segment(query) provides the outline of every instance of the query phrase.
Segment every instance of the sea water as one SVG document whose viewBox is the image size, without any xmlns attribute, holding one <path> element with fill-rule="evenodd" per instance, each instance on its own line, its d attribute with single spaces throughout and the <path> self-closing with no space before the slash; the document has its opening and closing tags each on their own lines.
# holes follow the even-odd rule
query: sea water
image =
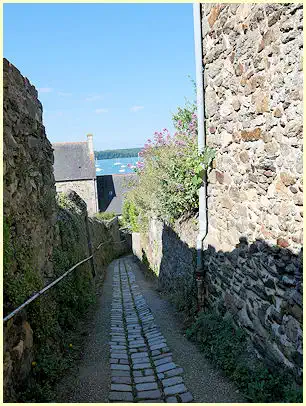
<svg viewBox="0 0 306 406">
<path fill-rule="evenodd" d="M 130 164 L 135 167 L 140 158 L 136 157 L 128 157 L 126 158 L 117 158 L 100 160 L 96 160 L 96 175 L 99 176 L 104 175 L 121 174 L 125 174 L 134 173 L 134 169 L 127 166 Z"/>
</svg>

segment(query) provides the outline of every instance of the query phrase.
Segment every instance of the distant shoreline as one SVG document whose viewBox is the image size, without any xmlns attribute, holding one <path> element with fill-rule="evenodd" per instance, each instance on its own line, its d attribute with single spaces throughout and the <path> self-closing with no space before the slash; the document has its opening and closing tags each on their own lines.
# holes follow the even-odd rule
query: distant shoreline
<svg viewBox="0 0 306 406">
<path fill-rule="evenodd" d="M 110 150 L 96 151 L 94 152 L 95 156 L 95 159 L 100 160 L 108 159 L 121 158 L 127 158 L 138 157 L 138 154 L 141 150 L 141 148 L 131 148 L 129 149 L 120 149 Z"/>
</svg>

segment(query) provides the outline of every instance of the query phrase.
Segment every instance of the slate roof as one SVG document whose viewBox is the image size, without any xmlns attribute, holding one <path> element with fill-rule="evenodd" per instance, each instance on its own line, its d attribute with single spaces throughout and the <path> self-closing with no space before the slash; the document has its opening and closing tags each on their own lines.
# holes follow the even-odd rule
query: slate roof
<svg viewBox="0 0 306 406">
<path fill-rule="evenodd" d="M 124 195 L 128 190 L 126 186 L 128 179 L 137 176 L 134 174 L 115 174 L 111 175 L 105 175 L 97 176 L 97 185 L 99 205 L 99 210 L 107 212 L 114 212 L 117 214 L 122 214 L 122 209 L 123 205 Z"/>
<path fill-rule="evenodd" d="M 94 158 L 91 160 L 87 142 L 65 142 L 63 143 L 56 143 L 52 144 L 54 152 L 54 171 L 55 181 L 82 180 L 92 179 L 96 177 L 96 174 Z"/>
</svg>

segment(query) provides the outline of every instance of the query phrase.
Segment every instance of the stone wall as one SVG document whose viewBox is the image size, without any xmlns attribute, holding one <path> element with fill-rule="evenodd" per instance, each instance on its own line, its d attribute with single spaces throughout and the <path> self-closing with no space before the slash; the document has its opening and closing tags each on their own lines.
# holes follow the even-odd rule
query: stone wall
<svg viewBox="0 0 306 406">
<path fill-rule="evenodd" d="M 52 256 L 54 234 L 53 229 L 56 219 L 55 189 L 53 171 L 53 154 L 51 145 L 46 136 L 45 129 L 42 122 L 42 106 L 37 97 L 37 91 L 21 73 L 4 58 L 3 69 L 4 80 L 3 121 L 4 130 L 3 135 L 3 209 L 5 225 L 4 282 L 4 315 L 27 299 L 34 291 L 42 286 L 48 275 L 53 275 Z M 23 379 L 30 372 L 33 353 L 33 331 L 26 319 L 17 319 L 9 322 L 4 329 L 4 386 L 6 391 L 12 378 L 17 379 Z"/>
<path fill-rule="evenodd" d="M 303 82 L 302 61 L 303 34 L 302 29 L 302 4 L 231 4 L 202 4 L 202 21 L 206 127 L 207 143 L 216 149 L 214 168 L 208 176 L 208 243 L 210 247 L 206 265 L 209 292 L 207 300 L 211 304 L 220 303 L 235 316 L 237 323 L 246 329 L 258 353 L 273 363 L 281 362 L 293 369 L 297 376 L 301 375 L 302 363 L 302 257 L 301 252 L 303 241 L 303 159 L 302 86 Z"/>
<path fill-rule="evenodd" d="M 53 172 L 53 152 L 42 122 L 42 106 L 37 97 L 37 91 L 17 69 L 4 59 L 4 138 L 4 197 L 4 312 L 5 316 L 24 302 L 36 292 L 58 277 L 79 261 L 90 255 L 90 246 L 93 250 L 102 242 L 107 242 L 94 255 L 94 260 L 87 262 L 79 267 L 69 276 L 4 324 L 4 401 L 9 402 L 20 401 L 19 392 L 27 387 L 29 379 L 34 379 L 32 362 L 41 359 L 40 372 L 47 365 L 56 365 L 61 358 L 67 331 L 75 326 L 81 313 L 86 310 L 95 297 L 93 273 L 103 279 L 106 266 L 112 259 L 126 252 L 129 246 L 120 242 L 119 221 L 103 222 L 93 218 L 89 218 L 85 202 L 74 192 L 56 194 Z"/>
<path fill-rule="evenodd" d="M 120 256 L 130 251 L 131 247 L 128 241 L 126 241 L 125 236 L 120 233 L 118 218 L 116 217 L 112 220 L 108 221 L 104 220 L 102 221 L 95 218 L 91 217 L 88 219 L 89 225 L 89 232 L 93 250 L 95 250 L 101 243 L 103 244 L 97 253 L 99 255 L 94 255 L 94 264 L 96 272 L 100 272 L 98 270 L 103 268 L 106 264 L 110 263 L 112 259 Z"/>
<path fill-rule="evenodd" d="M 86 202 L 88 214 L 92 215 L 98 212 L 98 203 L 97 198 L 96 181 L 92 179 L 90 180 L 81 180 L 56 182 L 56 192 L 68 192 L 69 190 L 73 190 Z"/>
<path fill-rule="evenodd" d="M 302 49 L 303 45 L 302 20 L 302 6 L 298 4 L 272 4 L 268 5 L 236 4 L 202 4 L 203 53 L 205 93 L 207 143 L 216 149 L 215 169 L 209 175 L 208 197 L 209 215 L 209 241 L 216 249 L 231 250 L 242 235 L 252 241 L 260 237 L 268 242 L 299 251 L 303 242 L 303 127 L 302 123 L 303 95 Z"/>
<path fill-rule="evenodd" d="M 145 263 L 147 262 L 152 270 L 158 277 L 159 288 L 172 294 L 177 301 L 183 301 L 192 299 L 195 295 L 195 275 L 196 253 L 195 244 L 198 231 L 198 225 L 197 218 L 192 217 L 187 219 L 184 218 L 178 219 L 172 227 L 167 225 L 155 218 L 152 218 L 149 223 L 149 229 L 147 233 L 132 233 L 132 247 L 134 255 Z"/>
</svg>

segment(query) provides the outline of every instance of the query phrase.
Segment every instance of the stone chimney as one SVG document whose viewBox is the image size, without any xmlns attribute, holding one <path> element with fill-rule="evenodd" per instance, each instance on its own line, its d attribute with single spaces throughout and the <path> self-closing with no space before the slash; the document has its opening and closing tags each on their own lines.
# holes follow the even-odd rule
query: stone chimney
<svg viewBox="0 0 306 406">
<path fill-rule="evenodd" d="M 90 155 L 90 159 L 94 161 L 94 157 L 93 140 L 93 135 L 91 134 L 87 134 L 87 142 Z"/>
</svg>

